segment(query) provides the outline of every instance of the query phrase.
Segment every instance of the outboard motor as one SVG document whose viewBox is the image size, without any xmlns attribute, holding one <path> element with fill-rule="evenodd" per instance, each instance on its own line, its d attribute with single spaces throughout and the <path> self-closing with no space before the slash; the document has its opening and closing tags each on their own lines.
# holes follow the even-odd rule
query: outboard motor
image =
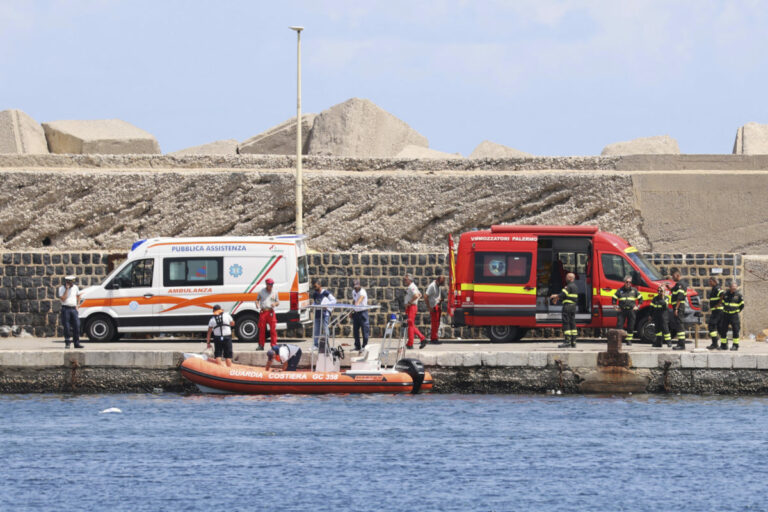
<svg viewBox="0 0 768 512">
<path fill-rule="evenodd" d="M 395 366 L 395 370 L 406 373 L 412 378 L 413 384 L 412 394 L 418 393 L 425 378 L 425 371 L 424 366 L 420 360 L 409 358 L 399 360 Z"/>
</svg>

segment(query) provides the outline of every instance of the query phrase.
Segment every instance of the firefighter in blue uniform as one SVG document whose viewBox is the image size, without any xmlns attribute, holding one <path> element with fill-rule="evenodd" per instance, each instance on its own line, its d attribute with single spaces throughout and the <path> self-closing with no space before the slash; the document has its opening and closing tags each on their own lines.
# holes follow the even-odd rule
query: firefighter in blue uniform
<svg viewBox="0 0 768 512">
<path fill-rule="evenodd" d="M 638 290 L 632 286 L 632 276 L 625 276 L 624 281 L 624 286 L 616 291 L 612 298 L 614 304 L 618 303 L 617 325 L 617 329 L 625 329 L 625 324 L 627 335 L 625 342 L 627 345 L 631 345 L 634 338 L 634 334 L 637 312 L 643 300 Z"/>
<path fill-rule="evenodd" d="M 729 326 L 732 331 L 732 342 L 731 351 L 737 351 L 739 347 L 740 335 L 740 321 L 739 314 L 744 308 L 744 301 L 742 295 L 738 292 L 738 288 L 735 282 L 731 282 L 728 290 L 723 296 L 723 317 L 720 326 L 720 350 L 728 350 L 727 335 Z"/>
<path fill-rule="evenodd" d="M 711 288 L 708 294 L 710 313 L 710 317 L 708 323 L 709 336 L 711 337 L 712 343 L 707 348 L 711 350 L 715 350 L 719 348 L 719 336 L 720 326 L 723 316 L 723 302 L 724 290 L 720 288 L 718 281 L 715 277 L 709 277 L 709 284 Z"/>
<path fill-rule="evenodd" d="M 562 313 L 562 327 L 564 338 L 564 342 L 557 347 L 564 348 L 576 347 L 576 340 L 578 333 L 576 326 L 576 315 L 578 295 L 578 289 L 575 283 L 575 274 L 569 272 L 566 276 L 566 285 L 559 294 L 554 294 L 550 296 L 550 300 L 554 300 L 555 304 L 558 300 L 563 304 Z"/>
</svg>

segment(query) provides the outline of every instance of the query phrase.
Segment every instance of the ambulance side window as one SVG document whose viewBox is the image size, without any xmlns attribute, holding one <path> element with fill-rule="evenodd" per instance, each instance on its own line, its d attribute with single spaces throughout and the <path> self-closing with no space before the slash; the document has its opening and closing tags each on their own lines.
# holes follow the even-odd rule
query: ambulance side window
<svg viewBox="0 0 768 512">
<path fill-rule="evenodd" d="M 223 258 L 219 257 L 192 257 L 188 258 L 166 258 L 163 263 L 163 286 L 181 286 L 222 285 L 223 281 L 222 266 Z"/>
<path fill-rule="evenodd" d="M 122 269 L 110 284 L 109 288 L 126 288 L 151 287 L 152 283 L 154 267 L 154 259 L 144 259 L 132 262 Z"/>
<path fill-rule="evenodd" d="M 307 256 L 306 255 L 302 256 L 299 256 L 297 260 L 298 278 L 298 283 L 305 283 L 309 281 L 308 273 L 307 260 Z"/>
<path fill-rule="evenodd" d="M 524 284 L 529 282 L 531 274 L 532 253 L 527 253 L 476 252 L 475 255 L 475 268 L 474 283 Z"/>
</svg>

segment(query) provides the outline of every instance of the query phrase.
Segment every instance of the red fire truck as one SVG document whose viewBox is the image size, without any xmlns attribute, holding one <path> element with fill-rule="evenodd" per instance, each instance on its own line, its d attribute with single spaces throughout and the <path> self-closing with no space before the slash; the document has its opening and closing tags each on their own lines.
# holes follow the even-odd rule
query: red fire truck
<svg viewBox="0 0 768 512">
<path fill-rule="evenodd" d="M 643 299 L 636 326 L 636 339 L 651 343 L 657 330 L 650 317 L 649 304 L 661 283 L 669 288 L 674 285 L 635 248 L 618 236 L 601 231 L 595 226 L 554 226 L 496 225 L 490 229 L 462 233 L 455 251 L 453 239 L 449 236 L 450 280 L 449 310 L 453 326 L 483 327 L 492 342 L 511 342 L 521 340 L 531 328 L 561 327 L 561 304 L 550 304 L 548 297 L 564 288 L 566 273 L 573 272 L 576 276 L 576 284 L 579 289 L 576 320 L 578 328 L 611 328 L 616 326 L 617 310 L 612 301 L 613 293 L 621 287 L 625 276 L 631 276 Z M 695 291 L 688 288 L 684 324 L 699 323 L 701 315 L 700 300 Z"/>
</svg>

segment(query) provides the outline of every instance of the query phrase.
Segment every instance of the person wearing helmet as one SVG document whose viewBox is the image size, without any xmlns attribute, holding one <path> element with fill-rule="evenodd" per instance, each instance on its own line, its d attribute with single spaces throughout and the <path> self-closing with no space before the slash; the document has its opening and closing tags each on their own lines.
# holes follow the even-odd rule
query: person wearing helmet
<svg viewBox="0 0 768 512">
<path fill-rule="evenodd" d="M 277 290 L 274 287 L 274 279 L 268 278 L 265 282 L 266 286 L 258 292 L 257 306 L 259 310 L 259 321 L 258 326 L 259 334 L 259 346 L 257 350 L 263 350 L 266 338 L 266 328 L 269 324 L 271 335 L 271 347 L 277 346 L 277 331 L 276 327 L 277 323 L 275 309 L 280 303 Z"/>
<path fill-rule="evenodd" d="M 211 337 L 213 334 L 214 340 L 214 356 L 219 364 L 224 364 L 227 366 L 232 366 L 233 351 L 232 346 L 232 328 L 235 324 L 234 320 L 230 314 L 223 311 L 220 305 L 216 304 L 213 308 L 213 316 L 209 321 L 207 335 L 207 348 L 211 347 Z"/>
<path fill-rule="evenodd" d="M 280 344 L 272 347 L 267 353 L 267 362 L 265 366 L 265 371 L 269 372 L 271 364 L 273 360 L 279 363 L 282 363 L 282 371 L 296 371 L 301 358 L 302 353 L 301 348 L 296 345 L 290 344 Z"/>
</svg>

